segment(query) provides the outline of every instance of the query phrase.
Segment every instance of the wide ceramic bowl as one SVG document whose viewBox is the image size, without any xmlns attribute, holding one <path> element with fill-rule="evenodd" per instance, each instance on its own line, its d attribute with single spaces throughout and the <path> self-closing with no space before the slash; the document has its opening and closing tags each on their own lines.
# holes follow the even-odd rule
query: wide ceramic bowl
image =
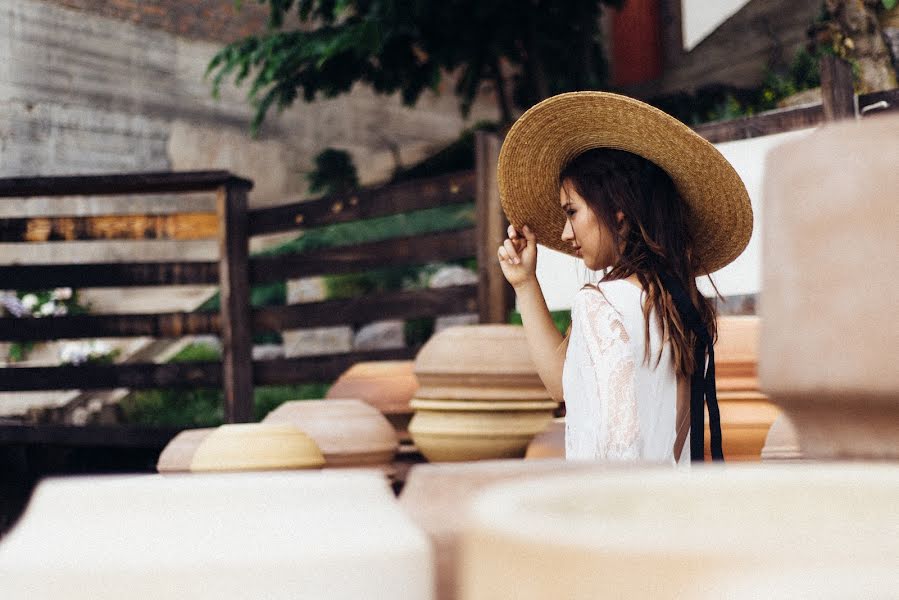
<svg viewBox="0 0 899 600">
<path fill-rule="evenodd" d="M 216 428 L 202 428 L 198 429 L 190 429 L 179 432 L 164 448 L 157 461 L 157 471 L 161 473 L 170 473 L 189 472 L 193 457 L 198 447 Z"/>
<path fill-rule="evenodd" d="M 695 468 L 686 473 L 671 469 L 633 469 L 627 472 L 547 476 L 491 488 L 474 500 L 463 542 L 461 564 L 461 597 L 466 600 L 509 598 L 524 600 L 551 598 L 688 598 L 698 582 L 732 578 L 787 564 L 797 568 L 839 569 L 883 566 L 894 569 L 899 546 L 896 500 L 899 496 L 899 465 L 879 464 L 756 465 Z"/>
<path fill-rule="evenodd" d="M 412 400 L 412 406 L 417 410 L 410 424 L 409 430 L 418 449 L 430 462 L 461 461 L 523 457 L 529 443 L 537 433 L 543 430 L 552 419 L 557 404 L 553 402 L 493 402 Z"/>
<path fill-rule="evenodd" d="M 394 429 L 383 415 L 375 408 L 360 400 L 348 399 L 334 400 L 302 400 L 283 403 L 264 418 L 263 423 L 280 423 L 293 425 L 312 438 L 323 454 L 326 467 L 354 467 L 386 464 L 393 460 L 398 444 Z"/>
<path fill-rule="evenodd" d="M 317 468 L 326 463 L 319 448 L 311 438 L 293 425 L 285 424 L 250 423 L 222 425 L 209 434 L 198 446 L 191 462 L 190 471 L 196 472 L 282 470 Z"/>
<path fill-rule="evenodd" d="M 373 361 L 356 363 L 339 376 L 326 395 L 327 399 L 341 399 L 350 398 L 362 400 L 374 407 L 384 414 L 395 430 L 400 440 L 408 440 L 408 425 L 413 413 L 409 403 L 419 386 L 413 370 L 413 361 Z"/>
<path fill-rule="evenodd" d="M 289 599 L 304 598 L 397 600 L 430 600 L 433 596 L 432 554 L 425 536 L 402 511 L 382 474 L 342 470 L 309 472 L 65 478 L 40 483 L 23 517 L 0 545 L 0 595 L 5 600 L 119 600 L 124 598 L 213 600 L 243 598 Z"/>
</svg>

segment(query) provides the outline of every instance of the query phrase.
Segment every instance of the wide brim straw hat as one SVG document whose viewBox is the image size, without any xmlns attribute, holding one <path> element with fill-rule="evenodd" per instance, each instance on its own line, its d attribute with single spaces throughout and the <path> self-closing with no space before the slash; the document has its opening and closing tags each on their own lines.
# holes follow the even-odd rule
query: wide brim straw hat
<svg viewBox="0 0 899 600">
<path fill-rule="evenodd" d="M 546 99 L 526 111 L 512 126 L 503 143 L 498 162 L 498 181 L 502 206 L 510 223 L 520 231 L 525 224 L 536 234 L 538 243 L 569 254 L 574 252 L 570 244 L 561 240 L 566 218 L 559 201 L 559 174 L 569 161 L 587 150 L 601 148 L 624 150 L 648 159 L 668 173 L 689 209 L 689 223 L 694 239 L 694 249 L 704 271 L 713 272 L 733 261 L 747 247 L 753 227 L 753 216 L 749 196 L 741 179 L 732 166 L 714 146 L 677 119 L 643 102 L 613 93 L 589 91 L 565 93 Z"/>
</svg>

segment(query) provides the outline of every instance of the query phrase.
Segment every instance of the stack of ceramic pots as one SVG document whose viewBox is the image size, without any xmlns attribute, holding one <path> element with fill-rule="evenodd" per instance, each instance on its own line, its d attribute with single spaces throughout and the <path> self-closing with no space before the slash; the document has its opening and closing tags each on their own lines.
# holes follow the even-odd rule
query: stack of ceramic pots
<svg viewBox="0 0 899 600">
<path fill-rule="evenodd" d="M 45 481 L 38 486 L 21 520 L 0 544 L 0 584 L 3 599 L 47 600 L 56 598 L 102 600 L 128 598 L 177 599 L 269 598 L 388 599 L 429 600 L 433 598 L 433 569 L 429 541 L 400 508 L 384 477 L 370 472 L 338 470 L 290 473 L 207 474 L 201 477 L 155 475 L 71 478 Z"/>
<path fill-rule="evenodd" d="M 324 456 L 325 467 L 386 467 L 393 460 L 398 445 L 394 429 L 383 415 L 376 409 L 360 400 L 345 399 L 341 400 L 302 400 L 286 402 L 269 413 L 262 422 L 289 424 L 301 430 L 314 440 Z"/>
<path fill-rule="evenodd" d="M 727 461 L 759 461 L 769 428 L 781 412 L 760 390 L 757 372 L 760 319 L 756 316 L 723 316 L 718 319 L 718 340 L 715 347 L 717 395 L 720 409 L 724 455 Z M 706 429 L 706 441 L 707 459 L 710 446 L 708 426 Z"/>
<path fill-rule="evenodd" d="M 540 380 L 529 354 L 523 327 L 509 325 L 472 325 L 444 329 L 433 336 L 419 352 L 414 366 L 419 388 L 410 404 L 415 411 L 409 430 L 418 449 L 429 461 L 458 461 L 522 457 L 531 439 L 551 421 L 558 404 L 552 399 Z"/>
<path fill-rule="evenodd" d="M 418 383 L 413 371 L 413 361 L 373 361 L 357 363 L 340 375 L 326 395 L 327 399 L 339 399 L 350 398 L 362 400 L 379 410 L 394 427 L 399 441 L 404 442 L 409 441 L 408 425 L 414 411 L 409 404 L 418 387 Z"/>
</svg>

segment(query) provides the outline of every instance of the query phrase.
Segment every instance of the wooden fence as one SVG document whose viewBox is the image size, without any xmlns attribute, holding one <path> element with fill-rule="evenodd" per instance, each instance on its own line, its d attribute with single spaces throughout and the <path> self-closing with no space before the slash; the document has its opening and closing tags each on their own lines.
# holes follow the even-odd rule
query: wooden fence
<svg viewBox="0 0 899 600">
<path fill-rule="evenodd" d="M 512 297 L 490 250 L 498 246 L 505 230 L 493 175 L 500 142 L 494 136 L 478 136 L 478 175 L 472 171 L 264 209 L 248 210 L 246 197 L 253 183 L 225 172 L 150 173 L 71 177 L 0 179 L 0 197 L 65 196 L 216 192 L 216 215 L 188 215 L 189 221 L 217 232 L 219 258 L 217 262 L 116 263 L 63 265 L 0 265 L 0 278 L 5 289 L 30 289 L 215 284 L 220 289 L 221 305 L 219 312 L 58 316 L 43 318 L 0 318 L 0 341 L 30 341 L 80 338 L 149 336 L 170 338 L 213 333 L 222 338 L 222 363 L 119 364 L 46 367 L 12 367 L 0 369 L 0 391 L 71 389 L 223 387 L 227 422 L 244 422 L 251 419 L 253 385 L 286 384 L 332 380 L 357 361 L 413 358 L 418 348 L 362 351 L 318 356 L 252 361 L 252 334 L 387 319 L 408 319 L 478 311 L 482 323 L 506 321 Z M 418 264 L 478 257 L 479 284 L 426 290 L 373 293 L 364 297 L 252 309 L 250 303 L 250 286 L 310 276 L 357 272 L 391 265 Z M 476 227 L 273 257 L 250 257 L 248 250 L 251 236 L 318 227 L 473 201 L 476 205 Z M 178 239 L 175 216 L 160 218 L 134 215 L 127 217 L 73 217 L 37 220 L 24 217 L 0 219 L 0 240 L 27 243 L 38 240 L 67 240 L 159 238 Z"/>
</svg>

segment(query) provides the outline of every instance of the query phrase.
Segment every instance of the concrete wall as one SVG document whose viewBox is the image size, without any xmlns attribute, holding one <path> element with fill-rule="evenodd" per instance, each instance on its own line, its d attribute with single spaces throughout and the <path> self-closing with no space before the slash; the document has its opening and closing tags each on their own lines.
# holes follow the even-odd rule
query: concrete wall
<svg viewBox="0 0 899 600">
<path fill-rule="evenodd" d="M 230 0 L 186 2 L 175 1 L 5 0 L 0 8 L 0 176 L 162 169 L 228 168 L 257 181 L 251 202 L 256 205 L 274 204 L 305 193 L 305 174 L 314 155 L 329 145 L 352 151 L 365 182 L 386 178 L 394 165 L 394 149 L 409 163 L 455 137 L 464 124 L 452 95 L 426 95 L 415 110 L 402 106 L 398 98 L 384 98 L 361 87 L 348 96 L 309 104 L 299 103 L 279 117 L 273 114 L 258 139 L 250 139 L 247 126 L 252 113 L 241 90 L 226 89 L 221 101 L 213 100 L 203 76 L 208 60 L 224 42 L 208 38 L 232 39 L 262 25 L 258 10 L 220 31 L 218 21 L 210 18 L 231 4 Z M 496 114 L 488 96 L 476 108 L 473 119 Z"/>
</svg>

